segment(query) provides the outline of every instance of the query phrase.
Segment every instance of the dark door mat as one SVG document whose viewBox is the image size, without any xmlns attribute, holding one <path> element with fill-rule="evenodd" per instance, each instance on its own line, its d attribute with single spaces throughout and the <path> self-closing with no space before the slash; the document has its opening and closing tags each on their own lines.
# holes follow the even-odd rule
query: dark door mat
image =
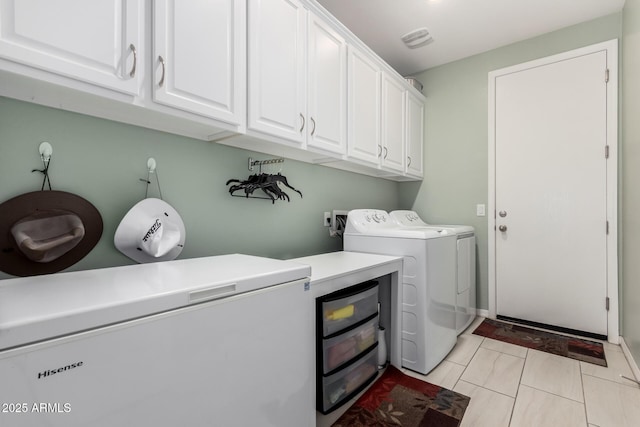
<svg viewBox="0 0 640 427">
<path fill-rule="evenodd" d="M 475 329 L 474 334 L 509 343 L 594 364 L 607 367 L 606 359 L 602 343 L 552 333 L 490 319 L 486 319 Z"/>
<path fill-rule="evenodd" d="M 332 427 L 364 427 L 377 426 L 381 427 L 390 426 L 419 427 L 455 427 L 459 426 L 465 411 L 470 401 L 469 397 L 460 394 L 433 384 L 406 375 L 393 366 L 389 366 L 381 377 L 334 423 Z"/>
</svg>

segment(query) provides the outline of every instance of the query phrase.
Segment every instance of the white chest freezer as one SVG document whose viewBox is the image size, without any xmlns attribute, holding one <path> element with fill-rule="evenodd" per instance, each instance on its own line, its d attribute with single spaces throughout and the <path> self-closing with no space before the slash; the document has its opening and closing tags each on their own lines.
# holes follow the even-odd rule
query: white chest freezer
<svg viewBox="0 0 640 427">
<path fill-rule="evenodd" d="M 310 267 L 292 262 L 240 255 L 222 256 L 5 280 L 0 283 L 0 427 L 62 426 L 66 427 L 177 426 L 257 426 L 294 427 L 314 425 L 314 351 L 308 344 L 308 331 L 313 322 L 313 301 L 308 282 Z"/>
</svg>

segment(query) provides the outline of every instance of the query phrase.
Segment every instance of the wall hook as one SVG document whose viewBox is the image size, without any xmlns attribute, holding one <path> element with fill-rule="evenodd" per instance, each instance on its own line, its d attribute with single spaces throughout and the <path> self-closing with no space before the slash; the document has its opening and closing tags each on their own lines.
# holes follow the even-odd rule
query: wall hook
<svg viewBox="0 0 640 427">
<path fill-rule="evenodd" d="M 249 171 L 254 171 L 254 166 L 271 165 L 269 164 L 283 163 L 285 159 L 284 158 L 280 158 L 264 160 L 254 160 L 253 158 L 249 157 L 248 162 L 248 167 Z"/>
<path fill-rule="evenodd" d="M 147 164 L 148 169 L 149 173 L 155 173 L 155 172 L 157 165 L 156 160 L 152 157 L 148 159 Z"/>
<path fill-rule="evenodd" d="M 42 142 L 39 146 L 39 152 L 44 163 L 45 162 L 49 162 L 51 158 L 52 154 L 53 151 L 52 146 L 50 143 L 45 141 L 46 142 Z"/>
<path fill-rule="evenodd" d="M 148 188 L 151 183 L 150 178 L 151 174 L 155 175 L 159 193 L 160 195 L 160 199 L 164 200 L 163 199 L 161 188 L 160 186 L 158 174 L 156 173 L 157 163 L 155 159 L 152 157 L 147 160 L 147 165 L 148 173 L 146 179 L 140 178 L 140 182 L 141 181 L 146 183 L 145 198 L 149 197 L 148 196 Z"/>
<path fill-rule="evenodd" d="M 33 169 L 32 172 L 39 172 L 43 174 L 43 182 L 41 187 L 41 191 L 44 191 L 45 185 L 48 185 L 49 190 L 51 190 L 51 184 L 49 176 L 49 166 L 52 155 L 53 148 L 49 142 L 42 142 L 39 147 L 39 151 L 43 166 L 43 170 L 37 169 Z"/>
</svg>

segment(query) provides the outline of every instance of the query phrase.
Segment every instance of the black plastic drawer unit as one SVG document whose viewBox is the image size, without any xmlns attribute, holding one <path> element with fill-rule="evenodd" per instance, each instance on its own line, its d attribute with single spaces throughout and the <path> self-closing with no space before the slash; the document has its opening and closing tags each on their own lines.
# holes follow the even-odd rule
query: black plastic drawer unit
<svg viewBox="0 0 640 427">
<path fill-rule="evenodd" d="M 336 409 L 362 390 L 377 377 L 378 320 L 378 281 L 369 281 L 324 296 L 316 300 L 316 323 L 317 379 L 316 404 L 318 411 L 326 414 Z"/>
</svg>

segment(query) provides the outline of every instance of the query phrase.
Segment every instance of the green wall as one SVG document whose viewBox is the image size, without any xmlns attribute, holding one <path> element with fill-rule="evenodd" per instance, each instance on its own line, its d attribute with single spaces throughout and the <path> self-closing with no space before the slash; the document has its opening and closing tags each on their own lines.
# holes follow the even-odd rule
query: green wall
<svg viewBox="0 0 640 427">
<path fill-rule="evenodd" d="M 488 310 L 488 288 L 487 217 L 476 217 L 476 205 L 488 203 L 488 119 L 488 72 L 509 66 L 615 38 L 621 37 L 622 14 L 618 13 L 507 46 L 428 70 L 417 75 L 417 79 L 423 83 L 426 98 L 425 119 L 425 177 L 422 183 L 404 183 L 400 185 L 400 203 L 402 207 L 414 209 L 429 222 L 470 224 L 476 228 L 477 242 L 478 303 L 480 308 Z"/>
<path fill-rule="evenodd" d="M 229 178 L 245 179 L 252 173 L 247 170 L 247 157 L 262 159 L 273 157 L 226 146 L 183 137 L 0 97 L 0 202 L 20 194 L 40 189 L 43 176 L 30 170 L 43 167 L 37 150 L 41 142 L 49 141 L 53 147 L 50 175 L 53 189 L 75 193 L 92 202 L 101 213 L 104 223 L 103 237 L 92 252 L 68 271 L 130 264 L 134 263 L 118 251 L 113 244 L 114 231 L 127 210 L 144 197 L 146 185 L 138 180 L 147 176 L 147 158 L 155 157 L 163 196 L 182 216 L 186 229 L 186 245 L 179 258 L 188 258 L 237 252 L 283 259 L 341 250 L 343 245 L 339 238 L 330 238 L 323 224 L 323 212 L 336 209 L 373 208 L 388 210 L 398 209 L 398 183 L 315 165 L 285 160 L 282 172 L 292 185 L 303 192 L 303 199 L 290 190 L 291 203 L 230 197 L 225 184 Z M 157 187 L 152 184 L 149 196 L 158 197 Z M 11 277 L 0 272 L 0 279 Z"/>
<path fill-rule="evenodd" d="M 638 184 L 640 177 L 640 122 L 638 118 L 640 111 L 640 0 L 627 0 L 623 13 L 622 74 L 622 142 L 621 153 L 622 193 L 621 266 L 622 289 L 621 296 L 623 336 L 636 361 L 640 361 L 640 289 L 640 264 L 638 260 L 640 253 L 640 190 Z"/>
</svg>

